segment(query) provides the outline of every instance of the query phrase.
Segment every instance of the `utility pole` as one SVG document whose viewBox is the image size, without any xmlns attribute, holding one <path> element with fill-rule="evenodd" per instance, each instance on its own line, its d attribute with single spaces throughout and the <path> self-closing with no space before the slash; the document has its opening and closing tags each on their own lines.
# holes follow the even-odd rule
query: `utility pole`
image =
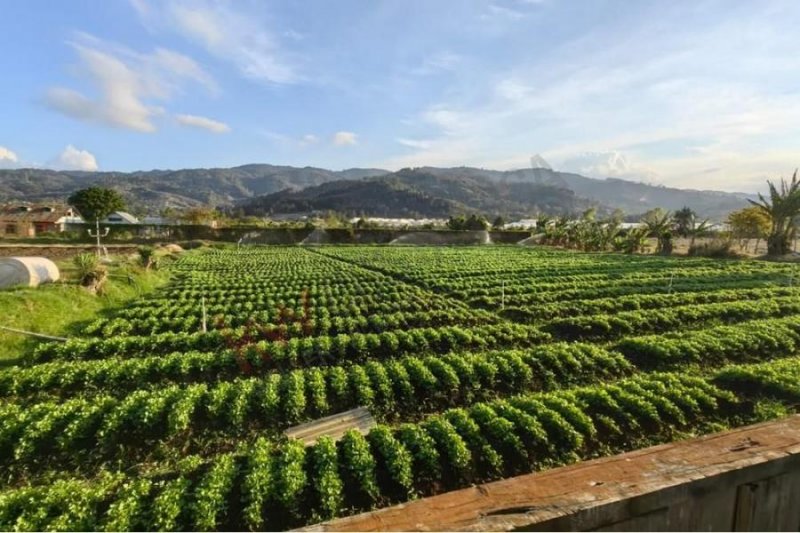
<svg viewBox="0 0 800 533">
<path fill-rule="evenodd" d="M 94 234 L 93 234 L 91 229 L 86 229 L 90 237 L 96 237 L 97 254 L 100 258 L 102 254 L 101 240 L 101 236 L 104 237 L 108 235 L 110 229 L 107 225 L 104 229 L 104 231 L 101 235 L 99 224 L 99 218 L 96 218 L 96 228 Z"/>
</svg>

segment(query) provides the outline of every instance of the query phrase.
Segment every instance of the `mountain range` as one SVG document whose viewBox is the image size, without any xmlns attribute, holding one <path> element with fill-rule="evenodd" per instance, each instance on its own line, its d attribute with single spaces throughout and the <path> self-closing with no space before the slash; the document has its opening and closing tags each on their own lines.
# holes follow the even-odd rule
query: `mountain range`
<svg viewBox="0 0 800 533">
<path fill-rule="evenodd" d="M 506 171 L 464 167 L 447 168 L 423 167 L 392 172 L 380 169 L 358 168 L 336 171 L 319 168 L 253 164 L 230 168 L 210 168 L 124 172 L 90 172 L 31 169 L 0 170 L 0 203 L 10 201 L 62 201 L 74 191 L 92 185 L 111 187 L 120 191 L 134 210 L 156 212 L 166 207 L 180 208 L 209 205 L 259 216 L 274 214 L 311 213 L 331 210 L 351 215 L 443 217 L 454 214 L 475 212 L 512 217 L 530 216 L 539 213 L 570 215 L 595 206 L 602 214 L 618 208 L 629 214 L 639 214 L 656 207 L 672 210 L 688 205 L 701 216 L 720 221 L 729 212 L 747 205 L 745 194 L 677 189 L 612 178 L 596 179 L 543 167 Z"/>
</svg>

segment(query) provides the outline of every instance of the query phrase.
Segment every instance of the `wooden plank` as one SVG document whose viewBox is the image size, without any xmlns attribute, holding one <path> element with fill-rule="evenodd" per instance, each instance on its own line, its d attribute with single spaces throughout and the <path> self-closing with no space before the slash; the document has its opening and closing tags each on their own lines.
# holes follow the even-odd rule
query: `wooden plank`
<svg viewBox="0 0 800 533">
<path fill-rule="evenodd" d="M 349 430 L 354 429 L 364 434 L 377 425 L 369 411 L 364 407 L 360 407 L 325 417 L 289 428 L 284 433 L 287 437 L 303 441 L 306 446 L 313 444 L 322 436 L 326 435 L 336 440 L 342 438 Z"/>
<path fill-rule="evenodd" d="M 744 522 L 743 514 L 752 521 L 753 502 L 743 502 L 737 514 L 735 503 L 738 486 L 790 473 L 793 479 L 791 495 L 776 496 L 772 487 L 787 484 L 779 477 L 763 488 L 765 510 L 780 512 L 780 524 L 764 521 L 757 525 L 798 526 L 798 504 L 791 510 L 786 508 L 788 496 L 800 501 L 797 479 L 800 475 L 800 414 L 780 420 L 741 428 L 694 439 L 667 444 L 459 490 L 360 515 L 309 526 L 308 531 L 505 531 L 516 529 L 541 530 L 664 529 L 679 530 L 707 528 L 731 530 L 738 514 Z M 706 516 L 719 513 L 711 527 Z M 715 509 L 704 509 L 704 504 L 714 505 Z"/>
</svg>

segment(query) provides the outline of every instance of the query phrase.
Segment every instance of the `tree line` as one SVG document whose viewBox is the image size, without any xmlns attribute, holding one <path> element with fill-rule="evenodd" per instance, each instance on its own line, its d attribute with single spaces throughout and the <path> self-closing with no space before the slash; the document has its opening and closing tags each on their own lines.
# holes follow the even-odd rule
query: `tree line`
<svg viewBox="0 0 800 533">
<path fill-rule="evenodd" d="M 714 229 L 709 220 L 701 220 L 689 206 L 672 212 L 658 208 L 645 213 L 636 226 L 624 226 L 622 212 L 618 210 L 608 217 L 598 217 L 596 209 L 586 210 L 579 219 L 543 215 L 538 217 L 535 233 L 540 243 L 588 251 L 610 250 L 628 253 L 641 253 L 647 249 L 649 239 L 655 239 L 655 254 L 669 255 L 674 251 L 674 237 L 690 238 L 689 250 L 697 252 L 696 239 L 711 234 Z M 749 200 L 750 206 L 734 212 L 727 217 L 727 247 L 735 240 L 745 252 L 754 240 L 754 253 L 762 241 L 766 241 L 768 256 L 781 256 L 791 251 L 791 242 L 798 237 L 797 223 L 800 218 L 800 181 L 796 170 L 790 181 L 782 178 L 778 184 L 768 181 L 768 195 L 758 194 L 758 200 Z M 68 202 L 76 208 L 87 221 L 102 220 L 114 211 L 125 209 L 125 200 L 116 190 L 99 187 L 91 187 L 76 192 L 69 197 Z M 473 230 L 502 229 L 506 221 L 502 216 L 497 216 L 492 223 L 480 214 L 451 216 L 445 224 L 446 228 L 453 230 Z M 209 208 L 195 208 L 182 211 L 169 209 L 163 214 L 189 224 L 200 224 L 222 217 L 221 213 Z M 350 221 L 330 213 L 323 221 L 324 226 L 348 226 Z M 367 220 L 362 218 L 355 226 L 368 226 Z"/>
</svg>

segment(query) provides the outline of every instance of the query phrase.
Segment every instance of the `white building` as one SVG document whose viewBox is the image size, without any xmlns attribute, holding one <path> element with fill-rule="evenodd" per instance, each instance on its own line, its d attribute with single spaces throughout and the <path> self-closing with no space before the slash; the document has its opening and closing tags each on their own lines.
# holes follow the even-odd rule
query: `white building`
<svg viewBox="0 0 800 533">
<path fill-rule="evenodd" d="M 537 226 L 537 219 L 520 219 L 522 220 L 506 223 L 503 227 L 503 229 L 535 229 Z"/>
<path fill-rule="evenodd" d="M 141 224 L 138 218 L 127 212 L 121 211 L 115 211 L 110 214 L 104 219 L 99 222 L 102 224 Z"/>
</svg>

